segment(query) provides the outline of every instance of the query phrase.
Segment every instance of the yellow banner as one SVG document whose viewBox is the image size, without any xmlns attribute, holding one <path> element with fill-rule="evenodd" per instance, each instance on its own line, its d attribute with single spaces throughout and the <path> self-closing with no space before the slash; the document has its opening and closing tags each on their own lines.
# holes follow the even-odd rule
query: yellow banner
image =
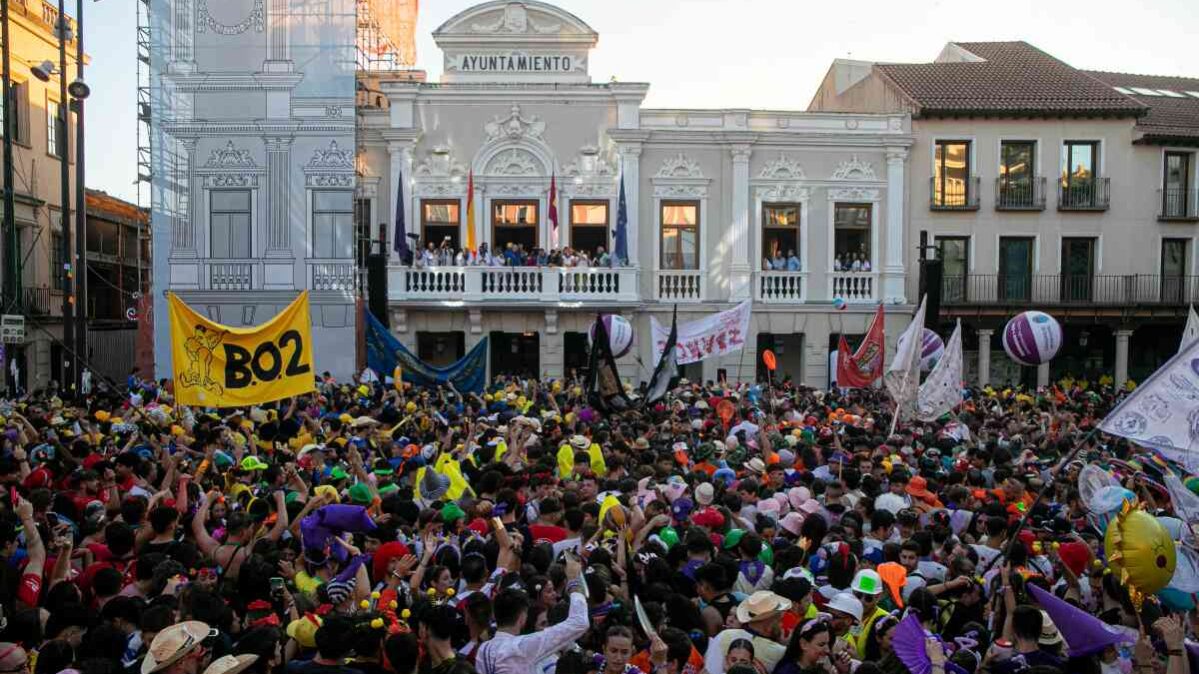
<svg viewBox="0 0 1199 674">
<path fill-rule="evenodd" d="M 285 309 L 267 323 L 251 328 L 233 328 L 210 321 L 189 307 L 173 293 L 168 294 L 176 403 L 209 407 L 241 407 L 269 402 L 314 391 L 315 385 L 312 351 L 308 294 L 305 290 Z"/>
</svg>

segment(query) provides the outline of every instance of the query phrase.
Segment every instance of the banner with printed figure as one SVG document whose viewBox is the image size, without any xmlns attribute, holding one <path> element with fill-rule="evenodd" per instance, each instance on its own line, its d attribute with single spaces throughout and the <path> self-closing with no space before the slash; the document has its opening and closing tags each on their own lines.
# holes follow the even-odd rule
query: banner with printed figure
<svg viewBox="0 0 1199 674">
<path fill-rule="evenodd" d="M 173 293 L 168 293 L 169 323 L 174 370 L 175 396 L 178 404 L 211 407 L 246 407 L 315 391 L 308 294 L 306 290 L 270 321 L 255 327 L 235 328 L 216 323 L 199 314 Z"/>
<path fill-rule="evenodd" d="M 751 301 L 745 301 L 733 308 L 704 318 L 677 326 L 677 340 L 676 363 L 680 365 L 702 361 L 707 358 L 737 352 L 743 348 L 748 334 L 751 311 Z M 651 316 L 655 363 L 660 359 L 670 336 L 671 327 L 664 326 Z"/>
</svg>

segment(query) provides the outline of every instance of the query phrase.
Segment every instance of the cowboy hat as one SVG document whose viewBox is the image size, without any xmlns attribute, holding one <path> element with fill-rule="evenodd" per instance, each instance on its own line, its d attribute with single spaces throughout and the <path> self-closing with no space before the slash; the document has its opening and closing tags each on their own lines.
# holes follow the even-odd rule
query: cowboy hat
<svg viewBox="0 0 1199 674">
<path fill-rule="evenodd" d="M 591 441 L 585 436 L 576 434 L 570 438 L 570 445 L 576 449 L 583 450 L 589 449 L 591 445 Z"/>
<path fill-rule="evenodd" d="M 223 656 L 213 661 L 204 672 L 204 674 L 237 674 L 243 671 L 252 665 L 257 661 L 259 656 L 255 654 L 242 654 L 237 656 L 229 655 Z"/>
<path fill-rule="evenodd" d="M 141 674 L 150 674 L 166 668 L 183 658 L 200 646 L 203 640 L 216 635 L 217 631 L 210 628 L 206 623 L 198 621 L 185 621 L 166 628 L 159 632 L 150 644 L 141 667 Z"/>
<path fill-rule="evenodd" d="M 736 618 L 742 623 L 750 623 L 775 617 L 790 609 L 793 603 L 789 600 L 769 591 L 759 591 L 754 593 L 740 603 L 736 609 Z"/>
</svg>

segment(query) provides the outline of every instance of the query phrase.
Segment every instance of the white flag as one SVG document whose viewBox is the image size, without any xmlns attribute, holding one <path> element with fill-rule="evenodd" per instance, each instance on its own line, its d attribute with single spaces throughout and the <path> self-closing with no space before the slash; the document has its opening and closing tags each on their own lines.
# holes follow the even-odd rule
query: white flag
<svg viewBox="0 0 1199 674">
<path fill-rule="evenodd" d="M 1192 304 L 1189 307 L 1188 318 L 1184 330 L 1180 346 L 1180 351 L 1193 342 L 1199 337 L 1199 317 Z"/>
<path fill-rule="evenodd" d="M 884 382 L 897 406 L 895 420 L 910 418 L 914 415 L 920 381 L 920 362 L 926 306 L 926 296 L 921 301 L 919 308 L 908 327 L 899 337 L 895 358 L 884 375 Z"/>
<path fill-rule="evenodd" d="M 961 335 L 961 324 L 959 319 L 941 358 L 919 389 L 917 408 L 917 417 L 923 421 L 932 421 L 951 411 L 962 402 L 962 380 L 963 358 Z"/>
<path fill-rule="evenodd" d="M 1107 415 L 1099 425 L 1099 429 L 1107 433 L 1123 437 L 1142 445 L 1154 448 L 1186 465 L 1196 463 L 1194 456 L 1188 456 L 1199 449 L 1199 339 L 1189 343 L 1175 356 L 1155 372 Z"/>
</svg>

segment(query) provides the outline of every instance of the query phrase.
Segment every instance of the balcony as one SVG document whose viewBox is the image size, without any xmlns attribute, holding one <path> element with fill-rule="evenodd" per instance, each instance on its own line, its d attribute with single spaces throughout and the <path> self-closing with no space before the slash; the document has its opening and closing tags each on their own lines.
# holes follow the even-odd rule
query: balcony
<svg viewBox="0 0 1199 674">
<path fill-rule="evenodd" d="M 941 302 L 943 306 L 986 306 L 1129 307 L 1137 305 L 1180 307 L 1199 300 L 1199 276 L 1121 275 L 1050 275 L 1030 274 L 1014 276 L 997 274 L 971 275 L 943 278 Z"/>
<path fill-rule="evenodd" d="M 1045 191 L 1046 179 L 1043 175 L 1021 179 L 1005 178 L 1001 177 L 996 179 L 995 188 L 995 211 L 1043 211 L 1046 203 Z"/>
<path fill-rule="evenodd" d="M 754 290 L 754 300 L 769 304 L 798 304 L 806 301 L 807 281 L 805 272 L 771 271 L 761 271 L 755 273 Z"/>
<path fill-rule="evenodd" d="M 233 291 L 253 289 L 253 276 L 254 262 L 232 261 L 204 261 L 208 271 L 208 290 Z"/>
<path fill-rule="evenodd" d="M 828 285 L 831 290 L 833 299 L 840 297 L 849 303 L 874 303 L 878 302 L 879 276 L 878 272 L 829 272 L 828 277 Z"/>
<path fill-rule="evenodd" d="M 975 211 L 979 209 L 979 193 L 980 179 L 976 177 L 969 177 L 964 180 L 957 179 L 944 181 L 944 189 L 939 189 L 938 179 L 935 175 L 929 180 L 930 210 L 937 211 Z"/>
<path fill-rule="evenodd" d="M 309 261 L 309 265 L 311 276 L 311 288 L 315 291 L 354 291 L 356 286 L 356 265 L 352 262 L 315 262 Z"/>
<path fill-rule="evenodd" d="M 404 301 L 539 304 L 557 304 L 567 302 L 619 303 L 636 303 L 639 299 L 637 284 L 638 271 L 633 268 L 463 267 L 439 267 L 417 268 L 393 266 L 389 268 L 389 301 Z"/>
<path fill-rule="evenodd" d="M 1110 200 L 1110 178 L 1104 177 L 1071 177 L 1065 182 L 1059 181 L 1058 190 L 1058 211 L 1105 211 L 1109 208 Z"/>
<path fill-rule="evenodd" d="M 1180 188 L 1167 188 L 1158 190 L 1158 220 L 1164 222 L 1179 221 L 1184 222 L 1199 221 L 1199 190 Z"/>
<path fill-rule="evenodd" d="M 697 270 L 657 270 L 655 284 L 655 299 L 666 302 L 699 302 L 703 300 L 703 282 L 704 272 Z"/>
</svg>

